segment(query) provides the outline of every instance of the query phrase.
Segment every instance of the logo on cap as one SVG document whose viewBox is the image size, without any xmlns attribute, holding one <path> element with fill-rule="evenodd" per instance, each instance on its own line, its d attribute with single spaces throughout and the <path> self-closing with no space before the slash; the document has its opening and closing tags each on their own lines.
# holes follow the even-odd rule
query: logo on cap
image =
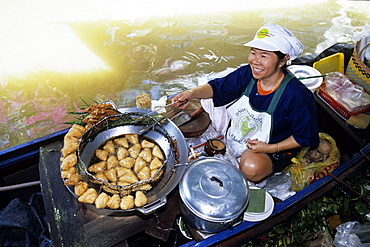
<svg viewBox="0 0 370 247">
<path fill-rule="evenodd" d="M 268 29 L 264 28 L 260 30 L 259 31 L 256 36 L 261 39 L 266 37 L 270 37 L 270 34 Z"/>
</svg>

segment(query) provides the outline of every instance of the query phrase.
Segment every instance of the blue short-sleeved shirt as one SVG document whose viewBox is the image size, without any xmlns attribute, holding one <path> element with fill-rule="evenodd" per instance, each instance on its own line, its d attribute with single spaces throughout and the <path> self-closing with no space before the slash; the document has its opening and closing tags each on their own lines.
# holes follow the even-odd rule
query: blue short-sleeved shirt
<svg viewBox="0 0 370 247">
<path fill-rule="evenodd" d="M 277 105 L 273 114 L 273 128 L 270 143 L 276 143 L 282 141 L 291 136 L 303 147 L 316 146 L 319 142 L 318 127 L 315 102 L 312 92 L 295 77 L 288 82 L 288 83 Z M 232 72 L 225 77 L 212 80 L 209 83 L 213 90 L 213 101 L 215 106 L 221 106 L 227 104 L 240 97 L 253 77 L 251 69 L 249 65 L 245 65 Z M 250 102 L 254 108 L 263 111 L 267 109 L 275 92 L 265 95 L 259 95 L 257 92 L 257 84 L 255 83 L 250 95 Z M 290 73 L 284 70 L 284 74 Z"/>
</svg>

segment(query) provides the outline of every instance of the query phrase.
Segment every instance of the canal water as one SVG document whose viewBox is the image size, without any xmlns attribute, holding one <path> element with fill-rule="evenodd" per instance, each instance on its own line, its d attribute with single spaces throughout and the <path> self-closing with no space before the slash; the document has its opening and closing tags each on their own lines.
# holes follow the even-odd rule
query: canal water
<svg viewBox="0 0 370 247">
<path fill-rule="evenodd" d="M 269 0 L 265 1 L 245 0 L 190 0 L 186 1 L 174 0 L 137 0 L 133 1 L 117 0 L 37 0 L 33 1 L 21 0 L 0 0 L 0 150 L 8 148 L 69 127 L 66 123 L 75 119 L 67 112 L 75 111 L 81 105 L 111 100 L 119 107 L 131 107 L 135 105 L 135 96 L 142 92 L 150 93 L 154 99 L 206 83 L 210 79 L 221 76 L 247 62 L 248 48 L 242 45 L 252 39 L 256 30 L 265 23 L 274 23 L 287 27 L 301 40 L 305 47 L 304 54 L 318 53 L 337 42 L 346 42 L 353 43 L 353 36 L 362 31 L 363 27 L 370 23 L 370 1 L 320 0 L 301 1 L 293 0 Z"/>
</svg>

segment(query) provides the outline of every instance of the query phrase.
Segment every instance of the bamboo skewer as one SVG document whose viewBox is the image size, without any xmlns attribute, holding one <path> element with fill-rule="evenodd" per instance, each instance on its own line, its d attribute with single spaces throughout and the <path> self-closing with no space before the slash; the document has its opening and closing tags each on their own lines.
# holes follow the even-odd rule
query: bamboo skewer
<svg viewBox="0 0 370 247">
<path fill-rule="evenodd" d="M 205 145 L 207 142 L 204 142 L 198 145 L 193 147 L 193 149 L 196 149 L 201 147 Z M 219 139 L 223 138 L 223 135 L 222 135 L 215 137 L 215 139 Z"/>
<path fill-rule="evenodd" d="M 322 75 L 311 76 L 307 77 L 303 77 L 297 78 L 300 80 L 308 79 L 322 77 L 326 77 L 327 75 L 326 74 L 322 74 Z"/>
</svg>

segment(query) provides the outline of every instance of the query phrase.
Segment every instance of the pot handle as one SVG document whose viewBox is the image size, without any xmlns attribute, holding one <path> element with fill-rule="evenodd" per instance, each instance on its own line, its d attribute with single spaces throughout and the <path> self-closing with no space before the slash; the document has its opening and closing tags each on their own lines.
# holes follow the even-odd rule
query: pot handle
<svg viewBox="0 0 370 247">
<path fill-rule="evenodd" d="M 166 204 L 167 200 L 166 197 L 164 197 L 162 198 L 153 204 L 147 207 L 149 208 L 147 208 L 144 206 L 140 208 L 135 209 L 142 213 L 148 215 L 146 214 L 150 214 L 152 213 L 159 208 Z"/>
</svg>

